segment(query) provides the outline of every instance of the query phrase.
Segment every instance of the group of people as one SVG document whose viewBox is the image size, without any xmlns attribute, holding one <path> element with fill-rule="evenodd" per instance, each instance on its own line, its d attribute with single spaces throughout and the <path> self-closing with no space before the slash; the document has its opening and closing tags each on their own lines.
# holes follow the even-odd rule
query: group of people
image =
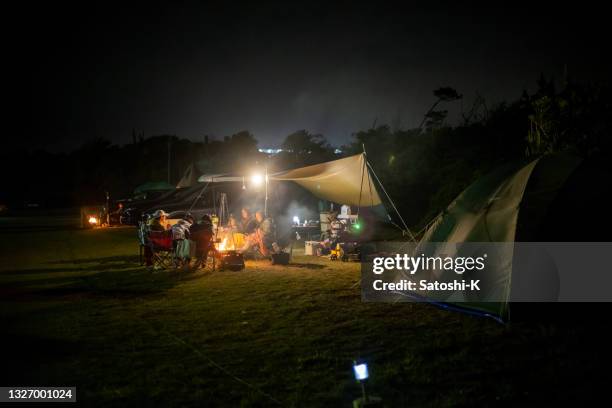
<svg viewBox="0 0 612 408">
<path fill-rule="evenodd" d="M 204 215 L 197 222 L 192 215 L 188 214 L 178 221 L 171 225 L 168 221 L 168 213 L 162 210 L 156 210 L 149 222 L 148 227 L 149 231 L 162 232 L 167 231 L 171 236 L 174 253 L 175 266 L 189 265 L 194 254 L 198 268 L 203 261 L 205 263 L 209 252 L 214 246 L 213 239 L 217 227 L 209 215 Z M 258 252 L 264 256 L 268 256 L 277 250 L 275 223 L 271 217 L 266 217 L 262 211 L 256 211 L 253 216 L 247 207 L 241 209 L 241 214 L 238 220 L 231 214 L 228 220 L 227 233 L 241 235 L 240 246 L 235 249 L 242 253 Z M 151 249 L 145 246 L 145 261 L 148 267 L 153 265 Z M 195 250 L 191 249 L 192 242 L 195 243 Z"/>
<path fill-rule="evenodd" d="M 244 243 L 239 250 L 241 252 L 248 252 L 256 248 L 262 256 L 268 256 L 270 252 L 275 251 L 276 237 L 276 230 L 274 220 L 270 217 L 266 217 L 263 211 L 257 210 L 253 216 L 248 208 L 244 207 L 241 211 L 240 219 L 238 220 L 232 215 L 230 215 L 228 223 L 232 233 L 239 233 L 244 235 Z"/>
<path fill-rule="evenodd" d="M 192 253 L 195 255 L 196 263 L 196 268 L 206 261 L 209 252 L 213 246 L 213 224 L 210 216 L 205 213 L 197 223 L 192 215 L 187 215 L 171 226 L 167 221 L 168 214 L 162 210 L 158 210 L 154 213 L 149 226 L 149 230 L 159 232 L 169 231 L 175 256 L 174 257 L 175 267 L 189 265 L 191 262 Z M 152 255 L 149 248 L 145 247 L 145 261 L 147 266 L 152 266 Z M 195 248 L 191 249 L 191 242 L 195 244 Z"/>
</svg>

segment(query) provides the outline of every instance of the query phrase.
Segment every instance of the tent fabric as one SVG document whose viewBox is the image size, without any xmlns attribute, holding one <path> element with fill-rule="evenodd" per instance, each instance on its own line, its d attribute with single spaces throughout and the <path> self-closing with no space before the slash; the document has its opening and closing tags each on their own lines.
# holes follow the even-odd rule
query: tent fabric
<svg viewBox="0 0 612 408">
<path fill-rule="evenodd" d="M 163 191 L 174 190 L 175 186 L 163 181 L 147 182 L 138 186 L 134 191 L 135 196 L 136 195 L 148 192 L 157 191 Z"/>
<path fill-rule="evenodd" d="M 516 171 L 514 166 L 507 166 L 497 171 L 476 181 L 459 195 L 439 217 L 437 221 L 425 232 L 421 242 L 449 242 L 453 243 L 468 242 L 510 242 L 514 241 L 519 208 L 529 177 L 539 160 L 535 160 Z"/>
<path fill-rule="evenodd" d="M 447 256 L 465 256 L 461 252 L 461 246 L 445 245 L 445 243 L 480 242 L 510 242 L 514 241 L 520 204 L 529 179 L 539 160 L 535 160 L 517 170 L 515 166 L 506 166 L 476 181 L 457 197 L 435 223 L 425 233 L 416 252 L 427 252 L 426 256 L 435 256 L 443 254 Z M 437 299 L 435 294 L 419 293 L 420 296 L 431 297 L 436 300 L 503 318 L 507 315 L 507 303 L 490 300 L 508 297 L 511 279 L 511 262 L 502 262 L 499 268 L 487 269 L 487 273 L 496 276 L 488 279 L 495 284 L 492 292 L 482 292 L 479 301 L 472 304 L 465 303 L 469 294 L 458 291 L 448 295 L 446 299 Z M 453 270 L 430 277 L 440 281 L 455 278 Z M 512 253 L 508 253 L 508 247 L 503 247 L 506 252 L 501 255 L 504 259 L 512 259 Z"/>
<path fill-rule="evenodd" d="M 558 154 L 541 157 L 526 164 L 513 164 L 505 166 L 477 180 L 460 194 L 425 232 L 420 242 L 512 242 L 516 240 L 518 227 L 525 231 L 536 228 L 539 221 L 545 216 L 548 207 L 554 199 L 556 194 L 580 163 L 581 159 L 568 155 Z M 523 238 L 534 239 L 534 234 L 522 233 Z"/>
<path fill-rule="evenodd" d="M 191 164 L 185 171 L 181 179 L 177 184 L 175 188 L 184 188 L 191 187 L 197 184 L 200 173 L 196 168 L 195 164 Z"/>
<path fill-rule="evenodd" d="M 366 158 L 364 154 L 360 154 L 332 161 L 300 168 L 279 173 L 269 176 L 270 180 L 281 181 L 292 181 L 307 189 L 319 198 L 341 204 L 365 207 L 372 207 L 382 204 L 380 197 L 366 165 Z"/>
<path fill-rule="evenodd" d="M 199 183 L 212 183 L 233 182 L 246 182 L 245 178 L 241 176 L 237 176 L 225 174 L 204 174 L 199 177 L 198 180 Z"/>
<path fill-rule="evenodd" d="M 473 242 L 480 243 L 497 242 L 514 243 L 520 226 L 523 231 L 522 237 L 533 239 L 537 237 L 534 232 L 545 217 L 549 207 L 567 180 L 579 165 L 580 159 L 567 155 L 549 155 L 534 160 L 527 164 L 505 166 L 476 181 L 461 193 L 426 231 L 419 244 L 417 251 L 427 250 L 429 256 L 443 253 L 447 256 L 463 256 L 460 245 L 445 245 L 445 243 L 458 243 Z M 501 250 L 506 251 L 502 256 L 509 261 L 498 268 L 487 270 L 488 279 L 495 283 L 490 292 L 483 292 L 475 303 L 456 303 L 452 300 L 468 299 L 467 293 L 457 292 L 450 296 L 445 303 L 503 319 L 507 317 L 512 281 L 520 271 L 513 271 L 513 245 L 506 246 Z M 500 298 L 507 299 L 502 302 L 491 300 Z M 418 294 L 427 298 L 427 294 Z"/>
</svg>

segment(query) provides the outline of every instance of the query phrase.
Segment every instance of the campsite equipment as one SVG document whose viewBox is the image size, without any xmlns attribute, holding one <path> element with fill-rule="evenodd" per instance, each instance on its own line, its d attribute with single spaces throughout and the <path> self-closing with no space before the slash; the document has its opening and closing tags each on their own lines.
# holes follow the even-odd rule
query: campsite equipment
<svg viewBox="0 0 612 408">
<path fill-rule="evenodd" d="M 371 396 L 366 393 L 365 383 L 369 377 L 369 372 L 367 363 L 360 361 L 353 361 L 353 371 L 355 378 L 360 385 L 362 393 L 362 397 L 354 400 L 353 403 L 353 408 L 381 408 L 384 406 L 380 397 L 375 396 Z"/>
<path fill-rule="evenodd" d="M 359 244 L 355 242 L 348 242 L 350 243 L 341 244 L 343 251 L 341 259 L 344 262 L 353 261 L 358 263 L 361 259 L 361 248 Z"/>
<path fill-rule="evenodd" d="M 233 271 L 239 271 L 245 268 L 244 258 L 241 254 L 234 250 L 228 250 L 226 251 L 216 251 L 215 256 L 219 263 L 219 269 L 222 270 L 227 269 Z"/>
<path fill-rule="evenodd" d="M 272 265 L 288 265 L 290 261 L 290 253 L 286 252 L 280 252 L 278 253 L 272 253 L 271 256 L 271 261 Z"/>
<path fill-rule="evenodd" d="M 319 241 L 305 241 L 305 255 L 316 255 L 317 253 L 317 248 L 321 246 Z"/>
<path fill-rule="evenodd" d="M 419 246 L 435 248 L 436 243 L 441 243 L 438 247 L 448 250 L 449 246 L 442 243 L 503 243 L 549 241 L 609 240 L 609 229 L 600 224 L 610 221 L 608 217 L 596 222 L 584 219 L 585 214 L 606 214 L 606 197 L 610 196 L 610 185 L 602 185 L 599 180 L 610 180 L 611 172 L 609 162 L 604 158 L 585 161 L 566 154 L 555 154 L 541 157 L 528 163 L 513 163 L 502 166 L 486 176 L 480 178 L 467 188 L 433 221 L 425 232 Z M 495 270 L 496 291 L 505 293 L 505 301 L 491 301 L 491 293 L 483 293 L 478 302 L 466 303 L 449 302 L 441 305 L 491 317 L 504 321 L 509 318 L 513 287 L 520 281 L 522 286 L 541 277 L 542 268 L 513 268 L 512 258 L 506 266 Z M 468 294 L 458 291 L 448 298 L 457 299 L 467 298 Z M 455 253 L 446 252 L 445 256 L 464 256 L 459 246 Z M 435 250 L 430 250 L 426 255 L 436 255 Z M 521 273 L 528 270 L 537 273 Z M 513 259 L 518 259 L 515 251 Z"/>
<path fill-rule="evenodd" d="M 146 261 L 147 265 L 157 269 L 164 268 L 170 268 L 174 266 L 174 250 L 171 231 L 151 231 L 145 222 L 141 222 L 139 226 L 140 256 L 141 265 L 143 260 Z"/>
<path fill-rule="evenodd" d="M 363 153 L 327 162 L 286 171 L 270 175 L 270 180 L 279 181 L 292 181 L 306 189 L 318 198 L 339 204 L 357 207 L 357 213 L 350 216 L 354 221 L 359 217 L 361 208 L 367 208 L 374 213 L 380 214 L 402 230 L 403 234 L 407 235 L 414 242 L 414 237 L 368 161 L 364 149 Z M 401 222 L 401 226 L 392 222 L 379 193 L 379 189 L 397 216 L 397 221 Z M 325 221 L 321 215 L 321 229 L 330 227 L 323 225 Z"/>
<path fill-rule="evenodd" d="M 315 197 L 328 201 L 357 207 L 357 211 L 353 218 L 360 218 L 360 209 L 366 208 L 372 213 L 390 222 L 401 229 L 403 234 L 415 241 L 414 237 L 368 161 L 364 150 L 363 153 L 331 161 L 267 175 L 266 182 L 267 188 L 267 180 L 274 182 L 283 182 L 290 181 L 295 183 L 307 190 Z M 244 183 L 244 175 L 215 174 L 217 175 L 201 175 L 197 181 L 205 186 L 216 183 Z M 401 223 L 401 226 L 392 221 L 390 215 L 386 209 L 386 205 L 390 206 L 396 216 L 396 221 Z M 321 229 L 326 228 L 325 221 L 320 215 Z"/>
<path fill-rule="evenodd" d="M 357 211 L 349 221 L 362 220 L 368 216 L 381 218 L 395 226 L 384 205 L 390 204 L 402 225 L 401 230 L 414 240 L 405 223 L 368 162 L 364 153 L 319 164 L 281 172 L 270 175 L 266 167 L 265 173 L 252 175 L 247 177 L 249 188 L 240 190 L 240 194 L 250 194 L 253 199 L 257 198 L 257 190 L 255 181 L 265 182 L 265 195 L 264 210 L 268 209 L 268 180 L 276 182 L 290 181 L 308 190 L 312 196 L 337 204 L 357 207 Z M 198 176 L 198 185 L 192 185 L 198 170 L 194 166 L 186 171 L 185 178 L 179 184 L 179 188 L 166 192 L 162 198 L 154 200 L 143 200 L 145 204 L 131 204 L 125 213 L 134 222 L 143 215 L 150 214 L 163 207 L 168 212 L 187 211 L 199 218 L 195 211 L 206 211 L 213 216 L 213 229 L 215 236 L 217 256 L 228 266 L 243 268 L 245 263 L 241 255 L 236 253 L 237 246 L 235 234 L 231 236 L 224 234 L 234 244 L 230 246 L 216 240 L 223 237 L 221 226 L 229 215 L 228 200 L 224 195 L 227 190 L 230 198 L 241 185 L 246 187 L 244 174 L 239 175 L 219 174 Z M 321 226 L 316 223 L 296 226 L 294 233 L 300 232 L 316 239 L 320 236 Z M 217 198 L 220 194 L 224 198 L 217 212 Z M 360 230 L 360 239 L 365 240 L 370 238 Z M 278 260 L 284 262 L 282 255 Z M 365 209 L 360 215 L 360 208 Z M 312 254 L 317 252 L 313 247 Z M 206 190 L 211 194 L 205 195 Z M 387 199 L 383 205 L 383 198 Z M 347 206 L 344 211 L 348 213 Z"/>
<path fill-rule="evenodd" d="M 335 247 L 331 249 L 330 254 L 330 260 L 337 260 L 342 259 L 342 258 L 344 255 L 344 250 L 343 250 L 341 245 L 338 243 Z"/>
<path fill-rule="evenodd" d="M 360 253 L 360 246 L 355 242 L 351 242 L 347 243 L 337 243 L 335 247 L 331 249 L 330 254 L 330 260 L 340 260 L 344 262 L 351 261 L 360 261 L 361 258 Z"/>
</svg>

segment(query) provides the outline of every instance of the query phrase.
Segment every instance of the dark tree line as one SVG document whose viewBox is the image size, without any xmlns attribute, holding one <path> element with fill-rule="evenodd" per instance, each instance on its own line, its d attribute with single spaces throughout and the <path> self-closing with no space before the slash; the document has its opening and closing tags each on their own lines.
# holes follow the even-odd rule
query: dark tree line
<svg viewBox="0 0 612 408">
<path fill-rule="evenodd" d="M 371 163 L 410 226 L 418 228 L 442 209 L 473 180 L 503 162 L 524 159 L 546 153 L 567 151 L 584 157 L 610 151 L 611 123 L 611 91 L 609 86 L 584 84 L 565 80 L 560 86 L 542 77 L 538 82 L 538 90 L 530 95 L 526 92 L 516 101 L 488 107 L 483 98 L 477 97 L 472 106 L 462 112 L 461 123 L 452 127 L 446 123 L 448 108 L 463 98 L 453 87 L 434 90 L 436 101 L 426 113 L 420 126 L 413 129 L 393 129 L 385 125 L 357 132 L 351 145 L 342 147 L 343 156 L 361 152 L 364 145 Z M 54 154 L 43 151 L 3 151 L 2 156 L 2 188 L 0 192 L 0 203 L 17 208 L 33 202 L 45 207 L 74 206 L 102 202 L 107 190 L 114 199 L 130 197 L 136 186 L 148 181 L 169 181 L 175 185 L 189 165 L 195 163 L 200 171 L 207 173 L 243 173 L 266 162 L 272 171 L 322 162 L 340 157 L 324 136 L 300 130 L 287 136 L 281 146 L 284 151 L 271 157 L 258 151 L 256 136 L 245 130 L 218 140 L 206 136 L 197 141 L 166 135 L 145 138 L 134 135 L 132 143 L 120 146 L 101 139 L 91 140 L 72 152 Z"/>
<path fill-rule="evenodd" d="M 526 92 L 516 101 L 488 108 L 482 97 L 477 97 L 473 106 L 462 114 L 462 123 L 456 126 L 444 125 L 447 110 L 435 110 L 443 103 L 451 103 L 462 98 L 453 88 L 441 88 L 433 93 L 439 99 L 426 114 L 420 128 L 392 131 L 388 125 L 355 133 L 355 142 L 351 147 L 351 152 L 360 152 L 365 144 L 368 157 L 408 224 L 418 229 L 422 227 L 453 200 L 461 191 L 477 178 L 504 162 L 529 159 L 545 153 L 566 152 L 583 157 L 600 154 L 610 154 L 612 133 L 612 89 L 607 85 L 585 84 L 566 80 L 558 87 L 553 80 L 542 77 L 538 82 L 538 89 L 532 96 Z"/>
</svg>

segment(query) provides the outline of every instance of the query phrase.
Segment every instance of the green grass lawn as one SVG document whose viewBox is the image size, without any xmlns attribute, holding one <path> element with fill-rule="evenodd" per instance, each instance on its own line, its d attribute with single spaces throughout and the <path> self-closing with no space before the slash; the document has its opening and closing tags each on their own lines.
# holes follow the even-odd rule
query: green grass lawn
<svg viewBox="0 0 612 408">
<path fill-rule="evenodd" d="M 134 228 L 96 230 L 17 228 L 0 229 L 0 315 L 3 344 L 2 385 L 77 386 L 78 401 L 96 406 L 301 406 L 348 407 L 361 390 L 352 378 L 351 360 L 361 357 L 369 361 L 371 378 L 368 387 L 372 394 L 382 396 L 389 406 L 539 406 L 582 401 L 609 381 L 598 373 L 606 366 L 599 351 L 609 340 L 599 319 L 534 319 L 502 325 L 491 320 L 454 313 L 423 304 L 370 304 L 360 302 L 359 265 L 296 255 L 291 266 L 272 266 L 265 262 L 249 262 L 242 272 L 150 273 L 140 266 Z"/>
</svg>

